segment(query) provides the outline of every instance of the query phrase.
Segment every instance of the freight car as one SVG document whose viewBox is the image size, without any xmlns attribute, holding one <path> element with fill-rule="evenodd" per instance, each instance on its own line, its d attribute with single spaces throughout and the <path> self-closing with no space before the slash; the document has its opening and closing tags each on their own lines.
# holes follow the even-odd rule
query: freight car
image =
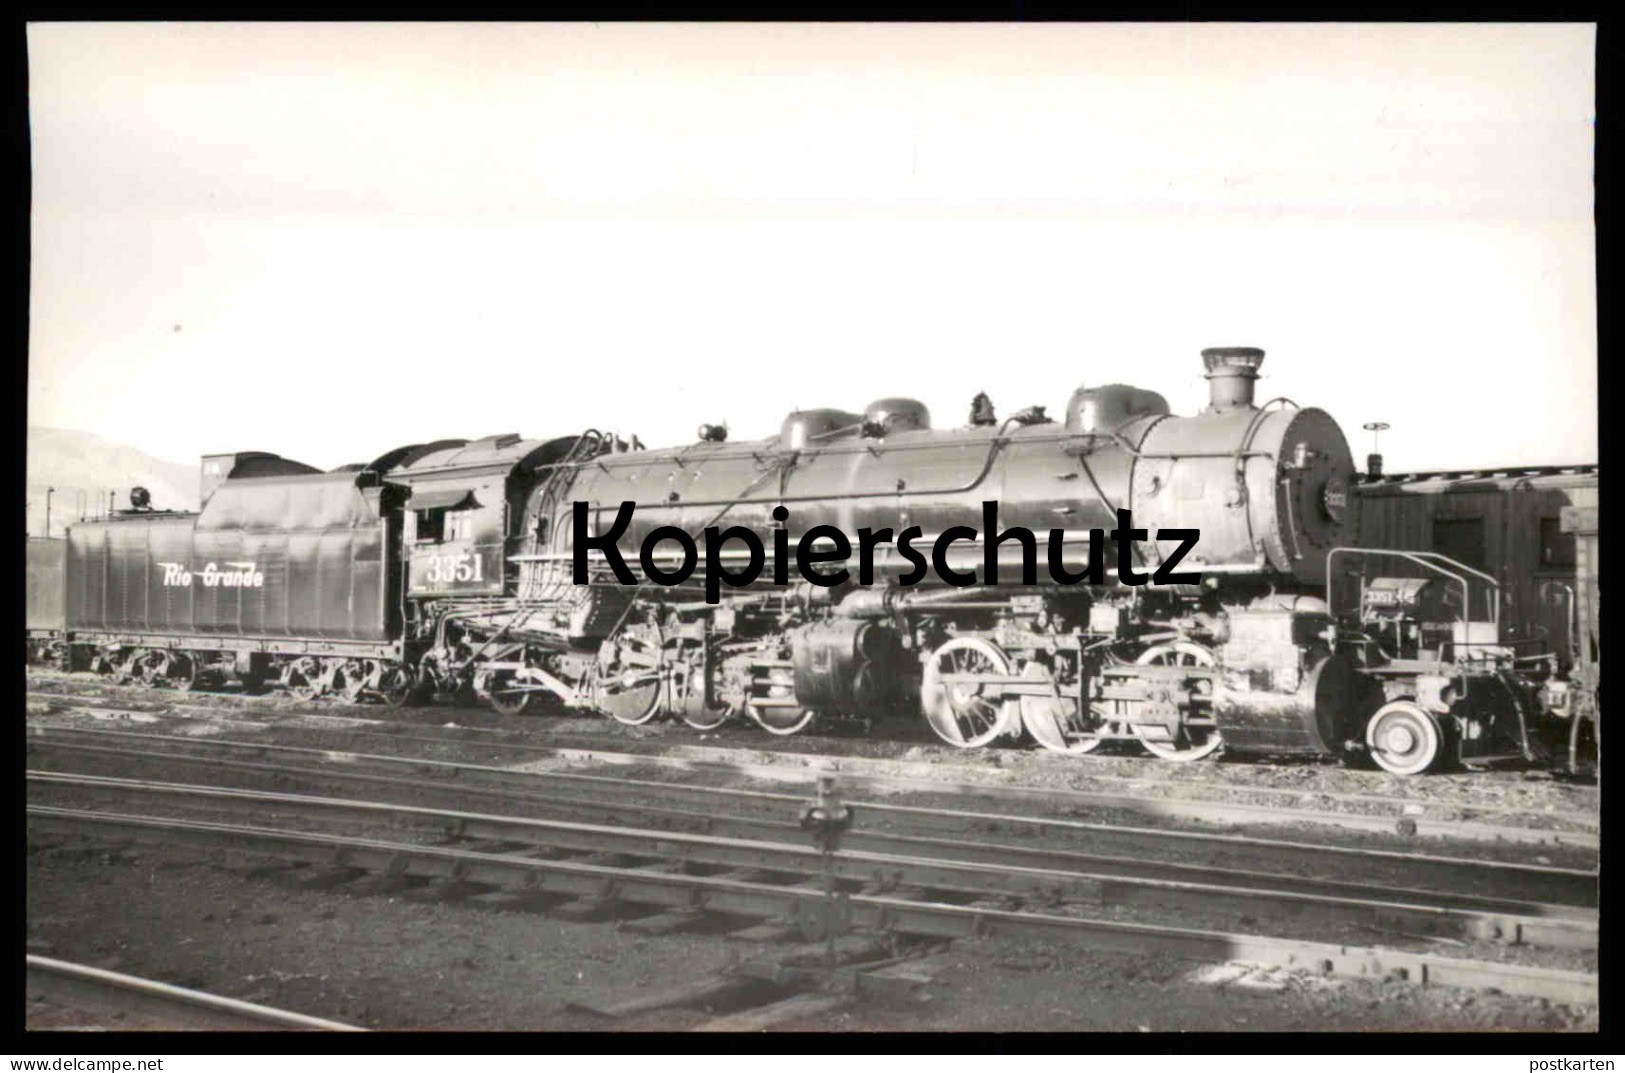
<svg viewBox="0 0 1625 1073">
<path fill-rule="evenodd" d="M 1501 587 L 1501 615 L 1506 643 L 1533 653 L 1546 648 L 1557 654 L 1566 667 L 1581 644 L 1574 626 L 1582 581 L 1576 535 L 1564 528 L 1564 510 L 1597 507 L 1599 474 L 1597 465 L 1522 467 L 1489 470 L 1385 474 L 1358 474 L 1354 489 L 1359 502 L 1358 546 L 1439 553 L 1495 577 Z M 1594 562 L 1585 570 L 1594 584 Z"/>
<path fill-rule="evenodd" d="M 26 543 L 25 628 L 27 645 L 26 662 L 53 665 L 61 662 L 63 655 L 64 614 L 63 599 L 65 568 L 65 541 L 60 538 L 28 536 Z"/>
<path fill-rule="evenodd" d="M 1279 398 L 1256 406 L 1252 390 L 1264 352 L 1246 347 L 1203 351 L 1211 397 L 1202 413 L 1177 417 L 1158 393 L 1119 384 L 1078 388 L 1060 421 L 1034 406 L 1000 420 L 980 396 L 965 427 L 936 429 L 922 403 L 889 397 L 862 409 L 793 411 L 773 438 L 734 444 L 710 425 L 690 445 L 656 451 L 597 430 L 541 441 L 511 435 L 410 445 L 328 474 L 263 452 L 206 456 L 200 513 L 131 512 L 71 529 L 67 544 L 66 627 L 78 658 L 119 676 L 186 687 L 235 675 L 253 687 L 275 678 L 305 697 L 330 691 L 402 704 L 427 696 L 481 698 L 512 714 L 547 702 L 602 711 L 628 725 L 668 716 L 707 729 L 735 717 L 790 735 L 818 720 L 918 711 L 941 740 L 965 748 L 1028 735 L 1045 748 L 1080 755 L 1111 741 L 1135 743 L 1166 760 L 1195 760 L 1220 748 L 1275 755 L 1383 755 L 1370 723 L 1403 676 L 1376 672 L 1397 657 L 1371 638 L 1369 617 L 1341 624 L 1332 611 L 1328 557 L 1355 539 L 1354 466 L 1343 434 L 1329 414 Z M 1156 530 L 1199 530 L 1201 540 L 1180 569 L 1201 573 L 1199 585 L 1013 584 L 1037 552 L 1002 528 L 1047 535 L 1050 567 L 1078 574 L 1125 509 L 1148 534 L 1128 541 L 1135 564 L 1149 574 L 1180 550 Z M 940 555 L 939 574 L 906 585 L 909 564 L 898 542 L 872 541 L 872 578 L 789 582 L 781 549 L 909 530 Z M 715 524 L 766 533 L 774 550 L 748 585 L 693 570 L 682 584 L 655 584 L 684 553 L 662 534 L 695 534 Z M 1459 704 L 1447 714 L 1460 739 L 1502 749 L 1517 727 Z M 576 503 L 584 505 L 593 555 L 575 546 Z M 626 585 L 613 558 L 640 568 Z M 942 571 L 963 571 L 967 584 L 943 584 Z"/>
<path fill-rule="evenodd" d="M 1496 643 L 1507 651 L 1510 664 L 1541 685 L 1538 709 L 1559 722 L 1556 731 L 1567 740 L 1570 769 L 1575 768 L 1582 731 L 1597 724 L 1600 692 L 1599 588 L 1597 542 L 1599 473 L 1596 465 L 1522 467 L 1485 470 L 1383 474 L 1380 456 L 1372 456 L 1354 487 L 1360 503 L 1359 545 L 1442 555 L 1493 578 L 1499 595 L 1493 613 L 1502 623 Z"/>
</svg>

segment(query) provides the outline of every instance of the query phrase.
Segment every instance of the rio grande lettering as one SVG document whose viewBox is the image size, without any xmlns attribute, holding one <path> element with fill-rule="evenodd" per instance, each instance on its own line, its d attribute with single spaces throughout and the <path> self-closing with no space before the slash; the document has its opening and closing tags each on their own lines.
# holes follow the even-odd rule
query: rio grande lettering
<svg viewBox="0 0 1625 1073">
<path fill-rule="evenodd" d="M 156 564 L 163 572 L 162 585 L 170 587 L 190 587 L 195 575 L 205 587 L 250 588 L 261 588 L 264 584 L 264 574 L 256 569 L 256 563 L 250 562 L 226 562 L 224 571 L 211 562 L 194 574 L 184 563 L 160 562 Z"/>
</svg>

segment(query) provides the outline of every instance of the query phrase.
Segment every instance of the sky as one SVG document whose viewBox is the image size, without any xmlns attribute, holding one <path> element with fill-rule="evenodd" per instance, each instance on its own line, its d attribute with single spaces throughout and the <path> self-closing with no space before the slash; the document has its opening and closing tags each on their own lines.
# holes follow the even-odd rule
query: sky
<svg viewBox="0 0 1625 1073">
<path fill-rule="evenodd" d="M 916 396 L 942 428 L 964 424 L 972 395 L 985 390 L 1003 414 L 1038 403 L 1058 416 L 1075 387 L 1125 382 L 1161 392 L 1179 414 L 1204 405 L 1201 347 L 1250 344 L 1267 350 L 1259 393 L 1329 410 L 1361 459 L 1372 446 L 1364 422 L 1389 422 L 1381 444 L 1389 472 L 1596 461 L 1598 400 L 1593 205 L 1594 27 L 1574 25 L 334 24 L 31 24 L 28 31 L 33 198 L 28 422 L 91 432 L 179 462 L 213 451 L 268 450 L 324 468 L 369 460 L 400 444 L 513 432 L 540 439 L 604 428 L 659 446 L 690 442 L 699 423 L 727 423 L 735 439 L 772 435 L 789 410 Z"/>
</svg>

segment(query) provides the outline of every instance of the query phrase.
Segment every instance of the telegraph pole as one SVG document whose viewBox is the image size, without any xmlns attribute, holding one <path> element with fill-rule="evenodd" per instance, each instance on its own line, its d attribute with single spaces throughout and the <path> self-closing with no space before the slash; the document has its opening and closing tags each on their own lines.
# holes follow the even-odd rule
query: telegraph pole
<svg viewBox="0 0 1625 1073">
<path fill-rule="evenodd" d="M 47 488 L 46 500 L 45 519 L 45 536 L 49 539 L 51 530 L 51 520 L 52 498 L 55 491 L 54 486 Z"/>
</svg>

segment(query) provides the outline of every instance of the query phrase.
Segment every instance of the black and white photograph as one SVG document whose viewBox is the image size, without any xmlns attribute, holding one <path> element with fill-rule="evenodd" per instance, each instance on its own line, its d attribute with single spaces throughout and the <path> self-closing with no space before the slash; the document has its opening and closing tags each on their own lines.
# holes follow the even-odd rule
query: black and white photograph
<svg viewBox="0 0 1625 1073">
<path fill-rule="evenodd" d="M 23 1054 L 117 1052 L 149 1063 L 207 1032 L 338 1032 L 524 1033 L 518 1051 L 691 1032 L 818 1040 L 998 1033 L 1096 1051 L 1103 1033 L 1167 1057 L 1165 1034 L 1199 1033 L 1218 1050 L 1289 1032 L 1297 1049 L 1360 1054 L 1431 1032 L 1574 1069 L 1599 1043 L 1600 704 L 1596 25 L 1576 22 L 30 21 L 26 37 L 26 591 Z M 315 1047 L 367 1054 L 362 1036 Z"/>
</svg>

